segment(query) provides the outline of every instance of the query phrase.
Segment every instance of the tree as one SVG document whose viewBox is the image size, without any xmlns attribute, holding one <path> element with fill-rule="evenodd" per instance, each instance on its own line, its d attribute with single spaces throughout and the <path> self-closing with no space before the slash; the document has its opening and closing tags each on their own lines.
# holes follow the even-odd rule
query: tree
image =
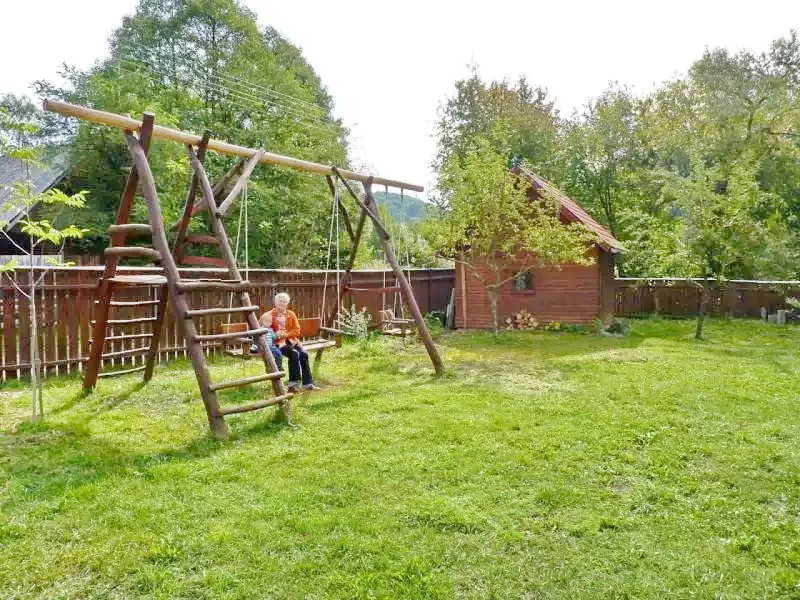
<svg viewBox="0 0 800 600">
<path fill-rule="evenodd" d="M 545 196 L 537 200 L 528 199 L 530 183 L 510 170 L 506 161 L 508 137 L 506 131 L 497 127 L 491 140 L 481 136 L 476 137 L 461 160 L 455 156 L 448 160 L 440 174 L 439 186 L 445 201 L 442 216 L 429 224 L 429 233 L 433 245 L 442 255 L 465 265 L 485 288 L 491 310 L 493 331 L 498 331 L 497 297 L 500 287 L 522 274 L 542 265 L 560 266 L 565 263 L 591 264 L 593 260 L 586 251 L 594 236 L 581 225 L 563 223 L 559 217 L 559 208 L 553 199 Z M 513 264 L 511 275 L 506 271 Z"/>
<path fill-rule="evenodd" d="M 347 130 L 333 115 L 333 100 L 301 52 L 270 27 L 259 29 L 255 15 L 236 0 L 141 0 L 133 16 L 126 17 L 111 37 L 110 56 L 85 73 L 65 66 L 66 87 L 37 82 L 37 93 L 122 114 L 140 115 L 148 109 L 156 114 L 156 123 L 199 133 L 208 128 L 218 138 L 326 164 L 347 165 Z M 326 220 L 331 199 L 323 178 L 286 169 L 259 166 L 251 179 L 248 192 L 250 227 L 250 265 L 265 267 L 286 266 L 322 266 L 327 235 Z M 105 232 L 114 217 L 130 156 L 118 132 L 88 123 L 62 122 L 63 131 L 74 132 L 69 145 L 72 169 L 67 185 L 74 189 L 92 189 L 92 195 L 78 218 L 99 233 L 80 241 L 80 250 L 98 252 L 109 243 Z M 181 213 L 190 174 L 184 149 L 177 144 L 155 141 L 151 146 L 152 165 L 167 223 L 176 221 Z M 233 159 L 211 152 L 206 158 L 206 166 L 212 179 L 229 169 Z M 236 211 L 230 211 L 226 225 L 236 227 Z"/>
<path fill-rule="evenodd" d="M 441 108 L 436 126 L 437 140 L 437 153 L 432 166 L 440 173 L 453 159 L 463 159 L 473 146 L 475 137 L 482 136 L 487 140 L 494 140 L 492 133 L 500 122 L 508 131 L 507 141 L 499 142 L 495 150 L 504 152 L 507 162 L 526 161 L 547 177 L 551 173 L 556 155 L 560 120 L 553 102 L 544 88 L 531 86 L 523 76 L 514 85 L 505 80 L 485 83 L 478 74 L 474 66 L 472 76 L 455 82 L 455 95 L 447 99 Z"/>
<path fill-rule="evenodd" d="M 687 177 L 676 176 L 667 185 L 665 192 L 675 198 L 682 211 L 679 239 L 687 258 L 683 266 L 690 274 L 699 274 L 704 280 L 703 284 L 697 283 L 701 293 L 700 307 L 695 334 L 696 339 L 701 339 L 709 295 L 709 284 L 719 284 L 731 277 L 752 277 L 758 267 L 758 262 L 764 260 L 763 248 L 771 248 L 776 254 L 769 267 L 774 274 L 780 267 L 792 242 L 785 224 L 779 217 L 779 198 L 774 194 L 763 190 L 758 183 L 757 169 L 752 160 L 743 157 L 726 172 L 719 166 L 710 166 L 695 157 L 691 175 Z M 781 244 L 783 252 L 777 250 Z"/>
<path fill-rule="evenodd" d="M 30 145 L 39 131 L 35 124 L 13 115 L 6 109 L 0 107 L 0 154 L 17 160 L 24 175 L 23 181 L 14 187 L 8 200 L 0 207 L 5 212 L 21 213 L 20 229 L 28 238 L 27 248 L 14 240 L 8 230 L 9 222 L 0 222 L 0 232 L 27 260 L 27 280 L 24 287 L 17 282 L 15 274 L 23 269 L 18 260 L 13 259 L 0 267 L 0 272 L 28 302 L 32 341 L 31 346 L 32 419 L 37 420 L 41 418 L 44 410 L 42 393 L 43 373 L 39 343 L 37 305 L 37 290 L 48 272 L 46 268 L 40 273 L 34 267 L 37 252 L 41 255 L 46 247 L 57 248 L 55 255 L 59 257 L 67 240 L 81 238 L 88 230 L 71 225 L 58 229 L 47 219 L 36 219 L 33 214 L 39 206 L 80 208 L 85 203 L 86 191 L 71 195 L 57 189 L 50 189 L 40 193 L 34 191 L 32 185 L 32 170 L 44 167 L 39 160 L 44 148 Z M 44 266 L 61 264 L 56 258 L 46 262 L 40 261 Z"/>
</svg>

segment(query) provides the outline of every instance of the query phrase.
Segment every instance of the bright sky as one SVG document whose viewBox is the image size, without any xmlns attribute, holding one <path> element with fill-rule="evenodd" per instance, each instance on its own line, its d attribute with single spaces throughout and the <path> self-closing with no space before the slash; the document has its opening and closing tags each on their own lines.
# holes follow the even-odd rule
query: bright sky
<svg viewBox="0 0 800 600">
<path fill-rule="evenodd" d="M 646 92 L 660 82 L 683 72 L 708 47 L 722 46 L 732 49 L 766 50 L 770 41 L 800 26 L 800 0 L 691 0 L 674 0 L 668 3 L 629 1 L 488 2 L 413 0 L 391 3 L 352 0 L 291 2 L 272 0 L 245 0 L 245 4 L 258 14 L 261 25 L 271 24 L 302 50 L 335 99 L 337 113 L 352 130 L 353 160 L 376 174 L 430 186 L 434 178 L 429 166 L 436 148 L 433 136 L 437 107 L 452 90 L 454 81 L 468 74 L 467 64 L 476 63 L 484 79 L 515 78 L 525 73 L 530 83 L 547 87 L 563 113 L 570 114 L 614 80 Z M 4 2 L 0 12 L 0 92 L 29 93 L 28 85 L 37 78 L 54 79 L 59 65 L 65 62 L 85 68 L 108 53 L 107 36 L 136 5 L 136 0 L 36 0 L 32 2 Z"/>
</svg>

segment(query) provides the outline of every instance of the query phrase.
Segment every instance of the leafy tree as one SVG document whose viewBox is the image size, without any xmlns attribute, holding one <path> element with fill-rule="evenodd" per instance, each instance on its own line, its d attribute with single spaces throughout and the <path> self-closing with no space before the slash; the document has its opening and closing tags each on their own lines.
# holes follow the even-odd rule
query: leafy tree
<svg viewBox="0 0 800 600">
<path fill-rule="evenodd" d="M 347 165 L 346 129 L 332 115 L 333 102 L 317 75 L 298 50 L 271 28 L 259 29 L 254 14 L 235 0 L 142 0 L 133 16 L 125 17 L 120 27 L 111 35 L 110 56 L 86 73 L 65 66 L 66 88 L 37 81 L 37 93 L 122 114 L 138 115 L 147 110 L 156 113 L 156 123 L 198 132 L 208 129 L 219 138 L 327 164 Z M 329 193 L 323 178 L 276 167 L 257 167 L 248 190 L 250 226 L 250 264 L 258 266 L 320 266 L 324 260 Z M 114 217 L 130 157 L 118 131 L 83 122 L 63 124 L 75 134 L 70 146 L 72 170 L 68 184 L 74 189 L 88 189 L 93 192 L 79 218 L 97 232 L 105 232 Z M 158 185 L 166 222 L 175 222 L 180 216 L 190 175 L 184 149 L 178 144 L 153 140 L 151 165 Z M 222 174 L 232 163 L 232 159 L 210 151 L 205 161 L 212 178 Z M 105 233 L 84 238 L 82 249 L 97 252 L 108 243 Z M 230 211 L 228 226 L 236 228 L 236 211 Z M 143 205 L 138 207 L 134 218 L 145 217 Z"/>
<path fill-rule="evenodd" d="M 37 219 L 33 216 L 39 206 L 81 208 L 84 204 L 87 191 L 72 195 L 57 189 L 50 189 L 40 193 L 33 191 L 32 170 L 45 167 L 40 161 L 43 148 L 30 145 L 37 137 L 38 131 L 36 124 L 21 118 L 28 114 L 25 110 L 16 110 L 14 115 L 6 108 L 0 106 L 0 154 L 17 160 L 24 175 L 23 181 L 14 187 L 8 200 L 0 207 L 4 212 L 21 213 L 20 229 L 27 237 L 27 244 L 17 242 L 10 234 L 8 221 L 0 222 L 0 232 L 27 260 L 27 277 L 24 286 L 19 284 L 15 274 L 25 270 L 18 260 L 12 259 L 0 267 L 0 272 L 28 302 L 31 340 L 32 419 L 37 420 L 41 418 L 44 410 L 42 392 L 44 373 L 42 367 L 40 340 L 38 334 L 37 291 L 48 271 L 46 267 L 60 264 L 56 257 L 46 262 L 39 260 L 45 269 L 34 269 L 37 254 L 42 255 L 45 249 L 56 249 L 55 256 L 60 256 L 67 240 L 80 238 L 88 231 L 73 225 L 58 228 L 46 218 Z M 23 103 L 15 108 L 25 108 Z"/>
<path fill-rule="evenodd" d="M 494 140 L 493 132 L 501 123 L 508 131 L 507 141 L 499 142 L 494 150 L 503 152 L 508 163 L 525 160 L 545 175 L 549 175 L 555 162 L 560 120 L 552 100 L 548 99 L 547 91 L 543 88 L 530 86 L 524 77 L 513 84 L 505 80 L 487 83 L 478 76 L 477 69 L 473 68 L 472 74 L 469 78 L 455 82 L 455 95 L 447 99 L 441 108 L 436 127 L 438 147 L 433 166 L 439 173 L 454 160 L 464 158 L 472 150 L 475 138 L 481 136 L 486 140 Z"/>
<path fill-rule="evenodd" d="M 786 242 L 790 239 L 784 222 L 776 217 L 779 199 L 773 194 L 760 188 L 754 163 L 742 158 L 725 173 L 719 166 L 708 166 L 702 161 L 695 159 L 690 177 L 676 177 L 668 183 L 665 192 L 675 197 L 683 211 L 679 236 L 687 258 L 683 268 L 704 278 L 704 284 L 698 284 L 702 293 L 695 337 L 701 339 L 708 298 L 709 284 L 718 285 L 726 279 L 737 276 L 752 277 L 758 267 L 758 260 L 764 260 L 763 248 L 768 247 L 775 249 L 777 239 Z M 770 266 L 773 272 L 780 267 L 784 255 L 777 252 Z M 776 218 L 761 219 L 757 215 L 771 212 Z"/>
<path fill-rule="evenodd" d="M 440 187 L 445 194 L 444 216 L 430 223 L 430 234 L 433 246 L 443 255 L 466 266 L 485 288 L 491 310 L 493 331 L 498 331 L 497 297 L 499 288 L 521 274 L 543 265 L 558 266 L 565 263 L 591 264 L 592 260 L 586 252 L 593 235 L 580 224 L 563 224 L 559 217 L 559 207 L 553 199 L 545 197 L 533 202 L 528 196 L 529 182 L 509 170 L 506 161 L 508 150 L 503 144 L 506 134 L 503 130 L 495 130 L 492 140 L 479 135 L 462 158 L 455 156 L 448 160 L 440 174 Z"/>
</svg>

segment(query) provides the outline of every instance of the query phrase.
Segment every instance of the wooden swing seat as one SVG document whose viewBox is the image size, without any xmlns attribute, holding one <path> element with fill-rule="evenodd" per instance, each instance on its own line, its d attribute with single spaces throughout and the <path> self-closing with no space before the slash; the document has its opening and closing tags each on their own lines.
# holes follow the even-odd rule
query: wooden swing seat
<svg viewBox="0 0 800 600">
<path fill-rule="evenodd" d="M 307 352 L 316 351 L 318 361 L 321 357 L 322 351 L 328 348 L 341 346 L 342 336 L 342 331 L 335 329 L 321 326 L 321 318 L 317 317 L 298 319 L 301 331 L 301 344 Z M 233 338 L 226 347 L 225 352 L 230 355 L 247 359 L 251 357 L 250 348 L 253 342 L 252 338 Z M 220 324 L 220 333 L 224 334 L 236 332 L 246 332 L 248 328 L 247 323 Z"/>
<path fill-rule="evenodd" d="M 413 319 L 399 318 L 395 316 L 392 309 L 385 309 L 380 311 L 379 315 L 380 319 L 380 330 L 383 335 L 403 336 L 412 334 L 415 330 L 415 323 Z"/>
</svg>

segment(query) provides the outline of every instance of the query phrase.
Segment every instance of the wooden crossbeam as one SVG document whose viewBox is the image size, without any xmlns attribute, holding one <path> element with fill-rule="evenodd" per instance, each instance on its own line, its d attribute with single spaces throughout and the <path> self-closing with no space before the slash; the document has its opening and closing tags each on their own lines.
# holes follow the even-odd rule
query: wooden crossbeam
<svg viewBox="0 0 800 600">
<path fill-rule="evenodd" d="M 113 113 L 102 111 L 52 99 L 44 99 L 43 104 L 44 110 L 130 131 L 140 130 L 142 122 L 133 118 Z M 331 166 L 268 152 L 264 152 L 260 160 L 265 164 L 284 166 L 298 170 L 325 175 L 331 175 L 335 172 Z M 423 186 L 407 182 L 380 177 L 376 177 L 344 169 L 338 169 L 343 178 L 365 183 L 371 179 L 376 184 L 420 192 L 425 191 Z M 187 132 L 156 125 L 153 129 L 153 137 L 167 139 L 187 145 L 197 145 L 203 140 L 201 136 Z M 210 138 L 208 145 L 209 149 L 225 154 L 249 158 L 256 154 L 257 150 Z"/>
</svg>

